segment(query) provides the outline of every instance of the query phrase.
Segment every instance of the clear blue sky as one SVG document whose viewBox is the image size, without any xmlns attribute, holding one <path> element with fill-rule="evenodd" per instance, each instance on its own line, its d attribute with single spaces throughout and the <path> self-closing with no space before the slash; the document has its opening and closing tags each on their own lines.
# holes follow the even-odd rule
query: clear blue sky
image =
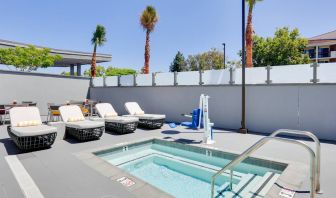
<svg viewBox="0 0 336 198">
<path fill-rule="evenodd" d="M 222 49 L 222 42 L 227 43 L 227 55 L 229 59 L 238 59 L 237 52 L 241 46 L 241 0 L 235 0 L 94 0 L 60 0 L 56 1 L 36 0 L 32 1 L 16 0 L 2 1 L 0 39 L 11 40 L 56 48 L 91 52 L 93 47 L 90 42 L 91 37 L 96 25 L 101 24 L 107 28 L 107 42 L 103 47 L 98 48 L 98 52 L 112 54 L 112 61 L 103 65 L 112 65 L 118 67 L 128 67 L 138 70 L 143 66 L 143 61 L 145 34 L 139 24 L 139 16 L 146 5 L 152 5 L 156 8 L 160 18 L 156 28 L 151 37 L 151 71 L 168 71 L 169 66 L 176 52 L 180 50 L 185 56 L 206 51 L 213 47 Z M 336 29 L 335 0 L 264 0 L 256 5 L 254 12 L 254 27 L 256 35 L 271 36 L 277 27 L 287 26 L 298 27 L 303 36 L 309 37 Z M 39 71 L 45 72 L 58 73 L 66 69 L 58 68 L 47 68 Z"/>
</svg>

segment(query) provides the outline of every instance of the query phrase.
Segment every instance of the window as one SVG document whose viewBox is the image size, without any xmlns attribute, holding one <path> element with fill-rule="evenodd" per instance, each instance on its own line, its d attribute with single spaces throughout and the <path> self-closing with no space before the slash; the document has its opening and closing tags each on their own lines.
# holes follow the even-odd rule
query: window
<svg viewBox="0 0 336 198">
<path fill-rule="evenodd" d="M 310 59 L 315 58 L 315 49 L 307 49 L 309 50 L 305 50 L 305 54 L 308 54 L 309 56 L 309 58 L 312 58 Z"/>
<path fill-rule="evenodd" d="M 329 57 L 330 56 L 329 53 L 329 48 L 319 48 L 318 51 L 318 57 L 320 58 Z"/>
</svg>

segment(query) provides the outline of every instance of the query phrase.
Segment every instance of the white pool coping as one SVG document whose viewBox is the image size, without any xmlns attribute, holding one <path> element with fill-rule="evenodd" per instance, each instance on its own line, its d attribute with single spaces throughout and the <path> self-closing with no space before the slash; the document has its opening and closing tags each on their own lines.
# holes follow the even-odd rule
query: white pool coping
<svg viewBox="0 0 336 198">
<path fill-rule="evenodd" d="M 23 193 L 26 198 L 44 198 L 44 197 L 36 184 L 32 178 L 19 160 L 16 155 L 12 155 L 10 156 L 6 156 L 5 159 L 13 174 L 21 189 Z"/>
</svg>

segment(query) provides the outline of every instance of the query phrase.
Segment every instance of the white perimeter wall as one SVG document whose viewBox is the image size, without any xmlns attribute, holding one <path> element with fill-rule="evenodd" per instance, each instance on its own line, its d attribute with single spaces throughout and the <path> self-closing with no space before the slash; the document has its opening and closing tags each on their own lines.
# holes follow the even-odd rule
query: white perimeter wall
<svg viewBox="0 0 336 198">
<path fill-rule="evenodd" d="M 270 133 L 280 128 L 286 128 L 313 131 L 320 139 L 336 140 L 336 84 L 285 84 L 281 85 L 247 85 L 246 114 L 247 128 L 252 131 L 266 133 Z M 201 93 L 210 95 L 210 118 L 217 128 L 236 129 L 240 128 L 241 114 L 241 86 L 236 85 L 232 86 L 223 86 L 187 86 L 153 87 L 96 87 L 90 89 L 90 95 L 92 99 L 111 103 L 119 114 L 126 114 L 124 107 L 124 103 L 128 101 L 137 101 L 147 113 L 159 113 L 166 114 L 168 121 L 181 122 L 189 119 L 180 115 L 189 112 L 194 108 L 198 107 L 199 97 Z"/>
<path fill-rule="evenodd" d="M 86 78 L 75 78 L 52 75 L 2 71 L 0 69 L 0 104 L 10 103 L 14 100 L 20 101 L 33 101 L 37 102 L 42 115 L 47 115 L 47 103 L 63 103 L 68 100 L 83 100 L 89 98 L 111 103 L 120 114 L 126 114 L 124 103 L 128 101 L 137 101 L 148 113 L 166 113 L 168 121 L 180 122 L 188 120 L 180 115 L 189 112 L 194 108 L 198 107 L 199 97 L 202 93 L 210 95 L 210 117 L 217 127 L 231 129 L 239 129 L 241 119 L 241 85 L 174 86 L 153 86 L 130 87 L 126 86 L 116 87 L 94 87 L 89 90 L 90 80 Z M 275 130 L 281 128 L 308 130 L 312 131 L 322 139 L 336 140 L 336 83 L 330 83 L 321 84 L 304 83 L 302 84 L 279 84 L 247 85 L 246 114 L 247 126 L 249 130 L 257 132 L 270 133 Z M 323 71 L 325 75 L 318 77 L 322 79 L 336 78 L 332 71 L 328 69 L 329 72 Z M 145 81 L 150 76 L 141 76 Z M 114 85 L 116 79 L 110 79 Z"/>
</svg>

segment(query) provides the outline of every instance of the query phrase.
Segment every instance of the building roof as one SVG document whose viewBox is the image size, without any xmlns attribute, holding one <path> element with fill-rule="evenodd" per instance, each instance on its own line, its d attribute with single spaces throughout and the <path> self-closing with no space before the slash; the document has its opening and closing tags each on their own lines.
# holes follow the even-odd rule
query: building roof
<svg viewBox="0 0 336 198">
<path fill-rule="evenodd" d="M 308 46 L 327 45 L 332 45 L 336 44 L 336 30 L 333 31 L 316 36 L 312 37 L 308 39 Z"/>
<path fill-rule="evenodd" d="M 71 65 L 72 64 L 79 64 L 83 65 L 87 64 L 91 64 L 92 54 L 92 52 L 85 52 L 69 50 L 56 49 L 54 48 L 39 46 L 34 45 L 35 47 L 40 48 L 46 48 L 50 49 L 50 53 L 53 54 L 57 54 L 62 56 L 64 58 L 61 60 L 56 62 L 55 65 L 57 67 L 67 67 Z M 4 40 L 0 39 L 0 48 L 21 47 L 26 47 L 30 44 L 28 44 L 12 41 Z M 97 56 L 97 63 L 107 62 L 111 61 L 112 57 L 112 55 L 108 54 L 103 54 L 97 53 L 96 58 Z"/>
</svg>

